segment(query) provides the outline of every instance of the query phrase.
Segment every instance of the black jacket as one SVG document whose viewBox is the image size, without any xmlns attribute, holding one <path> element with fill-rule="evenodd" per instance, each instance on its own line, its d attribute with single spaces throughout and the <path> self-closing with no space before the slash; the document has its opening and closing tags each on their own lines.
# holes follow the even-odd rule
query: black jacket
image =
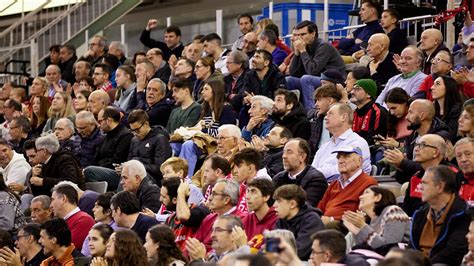
<svg viewBox="0 0 474 266">
<path fill-rule="evenodd" d="M 328 186 L 326 179 L 323 174 L 312 166 L 308 165 L 297 177 L 296 179 L 290 179 L 288 171 L 283 171 L 279 173 L 273 177 L 273 181 L 275 189 L 283 185 L 290 184 L 295 184 L 301 187 L 305 190 L 307 198 L 307 202 L 312 206 L 317 206 L 319 202 L 323 197 L 326 190 Z"/>
<path fill-rule="evenodd" d="M 262 164 L 266 169 L 269 176 L 273 178 L 275 175 L 284 170 L 283 165 L 282 157 L 283 153 L 283 147 L 279 147 L 281 148 L 271 148 L 264 154 L 263 159 L 263 164 Z"/>
<path fill-rule="evenodd" d="M 244 71 L 238 78 L 233 89 L 232 88 L 233 79 L 232 75 L 228 75 L 224 77 L 225 89 L 225 93 L 227 101 L 230 103 L 235 111 L 238 112 L 242 109 L 243 105 L 244 78 L 245 76 L 248 71 Z M 229 96 L 230 95 L 232 95 L 230 94 L 235 94 L 235 95 L 231 100 Z"/>
<path fill-rule="evenodd" d="M 73 68 L 74 64 L 77 60 L 77 56 L 75 55 L 73 55 L 69 60 L 63 63 L 60 63 L 59 68 L 60 66 L 61 72 L 61 79 L 65 80 L 67 82 L 72 85 L 76 82 Z"/>
<path fill-rule="evenodd" d="M 139 187 L 137 191 L 137 197 L 139 201 L 139 203 L 140 209 L 147 208 L 148 208 L 154 212 L 158 212 L 161 206 L 160 197 L 160 189 L 153 181 L 150 177 L 146 176 L 141 182 Z"/>
<path fill-rule="evenodd" d="M 296 240 L 297 248 L 297 252 L 300 259 L 304 261 L 308 260 L 310 256 L 311 252 L 312 241 L 310 240 L 311 235 L 318 231 L 325 229 L 324 225 L 320 218 L 320 213 L 317 209 L 305 204 L 301 208 L 297 214 L 292 218 L 288 220 L 278 219 L 276 225 L 276 229 L 285 229 L 291 231 L 294 235 Z"/>
<path fill-rule="evenodd" d="M 158 41 L 151 39 L 150 35 L 150 31 L 144 30 L 143 30 L 140 37 L 140 41 L 146 46 L 151 49 L 152 48 L 158 48 L 162 51 L 164 56 L 163 57 L 165 61 L 168 61 L 171 55 L 175 55 L 177 57 L 175 58 L 180 58 L 184 49 L 184 47 L 181 42 L 177 47 L 176 47 L 172 49 L 168 48 L 168 47 L 165 42 Z"/>
<path fill-rule="evenodd" d="M 173 108 L 173 104 L 166 99 L 164 97 L 163 99 L 151 106 L 147 106 L 145 110 L 147 113 L 149 117 L 149 122 L 151 126 L 162 125 L 160 126 L 166 127 L 168 123 L 169 117 Z"/>
<path fill-rule="evenodd" d="M 271 64 L 268 71 L 263 80 L 260 80 L 255 70 L 251 70 L 245 73 L 243 89 L 241 93 L 234 97 L 241 97 L 240 99 L 236 98 L 236 101 L 242 101 L 244 97 L 244 92 L 253 93 L 256 95 L 262 95 L 272 99 L 274 98 L 274 92 L 279 88 L 286 89 L 287 85 L 285 77 L 282 73 L 278 71 L 277 67 L 275 65 Z"/>
<path fill-rule="evenodd" d="M 81 189 L 85 189 L 85 179 L 81 169 L 79 161 L 70 151 L 66 150 L 61 150 L 57 152 L 52 154 L 48 162 L 42 166 L 41 177 L 43 180 L 43 186 L 37 186 L 31 185 L 32 191 L 34 196 L 43 195 L 47 195 L 51 196 L 51 190 L 55 185 L 61 181 L 70 181 L 77 184 Z"/>
<path fill-rule="evenodd" d="M 375 73 L 370 77 L 376 82 L 377 86 L 377 95 L 380 95 L 385 85 L 388 81 L 391 78 L 396 75 L 400 74 L 400 73 L 393 62 L 393 53 L 389 52 L 386 57 L 382 62 L 380 62 L 376 70 L 376 73 Z M 369 69 L 370 62 L 367 66 Z"/>
<path fill-rule="evenodd" d="M 156 71 L 153 77 L 151 78 L 158 78 L 162 80 L 165 84 L 168 84 L 171 74 L 171 69 L 168 64 L 169 63 L 165 63 L 165 65 Z"/>
<path fill-rule="evenodd" d="M 468 207 L 466 203 L 456 195 L 456 197 L 452 205 L 442 226 L 442 228 L 433 248 L 431 250 L 429 258 L 432 264 L 460 265 L 464 255 L 468 252 L 468 243 L 465 236 L 467 234 L 471 219 L 467 212 Z M 420 250 L 419 244 L 420 238 L 423 231 L 424 226 L 427 221 L 427 215 L 429 215 L 430 208 L 428 204 L 426 204 L 414 213 L 412 222 L 409 247 Z"/>
<path fill-rule="evenodd" d="M 128 160 L 136 159 L 143 163 L 147 171 L 147 174 L 155 180 L 157 184 L 161 184 L 160 183 L 162 176 L 160 169 L 161 164 L 172 155 L 171 148 L 169 143 L 169 139 L 160 133 L 158 128 L 152 128 L 152 130 L 147 134 L 143 140 L 139 140 L 138 138 L 134 137 L 131 141 L 130 148 L 127 159 Z"/>
<path fill-rule="evenodd" d="M 96 157 L 95 164 L 99 166 L 104 167 L 111 169 L 114 169 L 113 163 L 117 163 L 117 164 L 125 162 L 129 153 L 130 145 L 133 134 L 123 125 L 119 124 L 116 128 L 106 133 L 102 143 L 97 149 L 95 159 Z"/>
<path fill-rule="evenodd" d="M 306 115 L 305 110 L 302 104 L 298 103 L 289 114 L 284 116 L 285 117 L 280 117 L 274 114 L 270 117 L 275 121 L 276 124 L 286 127 L 290 130 L 294 138 L 299 137 L 308 140 L 311 135 L 311 130 L 310 123 Z"/>
</svg>

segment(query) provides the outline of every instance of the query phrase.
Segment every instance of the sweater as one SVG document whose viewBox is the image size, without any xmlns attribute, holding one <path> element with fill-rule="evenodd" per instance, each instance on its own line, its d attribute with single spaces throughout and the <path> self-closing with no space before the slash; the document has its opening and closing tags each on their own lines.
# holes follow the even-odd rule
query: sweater
<svg viewBox="0 0 474 266">
<path fill-rule="evenodd" d="M 192 127 L 196 125 L 199 120 L 200 115 L 201 111 L 201 106 L 198 102 L 193 102 L 190 106 L 184 109 L 180 106 L 172 110 L 168 120 L 167 129 L 170 134 L 180 127 Z"/>
<path fill-rule="evenodd" d="M 344 212 L 349 210 L 352 211 L 357 211 L 359 204 L 359 197 L 363 192 L 367 188 L 373 185 L 377 185 L 377 180 L 363 172 L 344 188 L 341 187 L 341 183 L 337 180 L 333 181 L 329 186 L 324 195 L 322 199 L 318 204 L 318 208 L 321 209 L 325 216 L 332 217 L 337 220 L 340 220 Z"/>
<path fill-rule="evenodd" d="M 243 217 L 242 221 L 246 235 L 249 240 L 249 245 L 253 248 L 258 250 L 261 246 L 261 241 L 259 241 L 263 239 L 263 232 L 266 230 L 273 230 L 278 219 L 277 213 L 273 207 L 271 207 L 264 217 L 260 221 L 256 216 L 255 212 L 248 213 L 247 215 Z"/>
<path fill-rule="evenodd" d="M 81 250 L 83 243 L 89 232 L 92 227 L 95 223 L 94 219 L 89 215 L 83 211 L 79 211 L 68 218 L 66 222 L 71 232 L 72 242 L 77 250 Z"/>
<path fill-rule="evenodd" d="M 408 78 L 404 78 L 404 74 L 400 74 L 393 77 L 389 79 L 381 93 L 376 99 L 376 103 L 386 107 L 385 102 L 384 102 L 387 95 L 390 90 L 396 87 L 402 88 L 406 91 L 409 96 L 413 96 L 417 93 L 420 86 L 423 82 L 427 75 L 422 72 L 418 70 L 418 71 L 415 75 Z"/>
<path fill-rule="evenodd" d="M 20 207 L 20 203 L 14 195 L 8 192 L 4 191 L 0 191 L 0 229 L 7 231 L 11 233 L 16 234 L 23 225 L 27 223 L 27 221 Z"/>
</svg>

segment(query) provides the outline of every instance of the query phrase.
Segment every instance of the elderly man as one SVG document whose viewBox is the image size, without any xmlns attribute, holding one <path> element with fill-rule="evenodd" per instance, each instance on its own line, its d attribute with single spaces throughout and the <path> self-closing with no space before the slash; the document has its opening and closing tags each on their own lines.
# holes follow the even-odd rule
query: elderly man
<svg viewBox="0 0 474 266">
<path fill-rule="evenodd" d="M 117 57 L 122 65 L 132 65 L 132 64 L 131 60 L 127 59 L 125 55 L 125 49 L 124 45 L 120 42 L 116 41 L 112 41 L 109 46 L 108 49 L 108 53 Z"/>
<path fill-rule="evenodd" d="M 463 138 L 456 143 L 454 147 L 455 154 L 457 162 L 462 174 L 461 180 L 461 187 L 459 191 L 460 197 L 464 199 L 471 207 L 474 205 L 474 186 L 472 182 L 474 179 L 474 140 L 471 138 Z"/>
<path fill-rule="evenodd" d="M 75 80 L 73 69 L 74 63 L 75 63 L 77 59 L 76 52 L 76 48 L 71 44 L 66 44 L 61 46 L 60 51 L 60 62 L 59 66 L 61 70 L 61 76 L 64 80 L 70 84 L 74 84 Z"/>
<path fill-rule="evenodd" d="M 366 140 L 361 137 L 352 130 L 353 120 L 353 111 L 349 105 L 337 103 L 331 106 L 326 115 L 326 119 L 325 124 L 327 129 L 332 136 L 329 141 L 321 145 L 315 155 L 312 166 L 324 174 L 324 175 L 330 182 L 337 178 L 340 174 L 338 170 L 337 155 L 333 152 L 341 147 L 348 146 L 358 147 L 362 151 L 361 156 L 362 158 L 361 167 L 364 173 L 370 173 L 371 169 L 370 158 L 370 151 Z"/>
<path fill-rule="evenodd" d="M 250 31 L 244 35 L 243 42 L 242 51 L 247 54 L 248 58 L 252 58 L 257 48 L 258 37 L 256 33 L 252 31 Z"/>
<path fill-rule="evenodd" d="M 277 46 L 276 41 L 277 43 L 278 36 L 276 36 L 275 32 L 271 30 L 263 30 L 260 35 L 258 41 L 257 46 L 259 49 L 263 49 L 267 51 L 272 54 L 273 59 L 273 63 L 278 66 L 281 64 L 288 54 L 283 50 L 278 47 Z"/>
<path fill-rule="evenodd" d="M 15 191 L 22 192 L 15 188 L 23 188 L 26 184 L 26 179 L 31 167 L 25 159 L 25 157 L 21 154 L 16 153 L 11 147 L 6 140 L 0 138 L 0 172 L 6 185 Z"/>
<path fill-rule="evenodd" d="M 87 52 L 80 58 L 82 58 L 89 62 L 91 66 L 94 66 L 95 64 L 100 62 L 106 53 L 106 40 L 104 36 L 96 35 L 89 41 L 89 48 Z"/>
<path fill-rule="evenodd" d="M 247 55 L 242 51 L 232 51 L 227 56 L 227 67 L 229 71 L 229 75 L 224 77 L 225 88 L 226 98 L 236 112 L 240 112 L 243 106 L 243 96 L 242 92 L 244 84 L 244 78 L 246 74 L 249 63 Z"/>
<path fill-rule="evenodd" d="M 306 201 L 312 206 L 316 206 L 323 196 L 328 186 L 324 175 L 319 171 L 309 164 L 309 159 L 311 154 L 307 141 L 297 138 L 295 139 L 290 139 L 285 145 L 282 154 L 284 170 L 273 177 L 273 182 L 276 188 L 288 184 L 295 184 L 303 188 L 307 195 Z"/>
<path fill-rule="evenodd" d="M 399 87 L 403 88 L 407 93 L 408 95 L 413 96 L 418 92 L 420 86 L 427 75 L 423 73 L 420 69 L 423 62 L 423 52 L 414 46 L 407 46 L 402 52 L 398 63 L 401 74 L 395 76 L 389 79 L 384 88 L 378 97 L 376 101 L 379 104 L 386 107 L 385 103 L 385 99 L 388 93 L 392 88 Z"/>
<path fill-rule="evenodd" d="M 423 51 L 424 56 L 425 60 L 422 65 L 422 70 L 425 74 L 430 75 L 431 69 L 432 59 L 436 56 L 438 52 L 443 50 L 449 53 L 451 51 L 443 44 L 443 36 L 442 32 L 438 29 L 434 28 L 430 28 L 423 31 L 421 35 L 419 48 Z"/>
<path fill-rule="evenodd" d="M 468 245 L 466 237 L 471 219 L 467 211 L 467 206 L 465 201 L 459 198 L 455 173 L 447 166 L 442 165 L 428 168 L 425 172 L 421 182 L 422 190 L 421 189 L 422 201 L 428 203 L 413 213 L 409 247 L 415 249 L 422 251 L 425 256 L 428 257 L 433 265 L 460 265 L 463 257 L 468 252 Z"/>
<path fill-rule="evenodd" d="M 97 125 L 97 122 L 92 112 L 86 111 L 80 111 L 76 116 L 75 123 L 78 135 L 76 139 L 79 143 L 79 149 L 76 155 L 80 161 L 83 168 L 87 167 L 93 164 L 95 154 L 97 149 L 103 141 L 104 136 Z"/>
<path fill-rule="evenodd" d="M 181 41 L 181 31 L 179 27 L 171 25 L 167 27 L 164 31 L 164 42 L 155 40 L 150 38 L 151 30 L 155 29 L 158 25 L 158 21 L 155 19 L 150 19 L 147 23 L 146 27 L 141 34 L 140 39 L 141 43 L 150 48 L 159 48 L 163 53 L 165 61 L 168 61 L 173 54 L 177 58 L 181 57 L 184 47 Z"/>
<path fill-rule="evenodd" d="M 31 200 L 30 211 L 31 209 L 31 218 L 34 223 L 38 223 L 41 224 L 48 220 L 52 218 L 52 211 L 50 207 L 51 199 L 49 196 L 44 195 L 40 195 L 35 197 Z"/>
<path fill-rule="evenodd" d="M 146 55 L 148 60 L 153 64 L 154 68 L 154 73 L 153 78 L 158 78 L 165 82 L 166 83 L 168 83 L 171 74 L 171 70 L 170 67 L 166 61 L 164 61 L 163 54 L 163 52 L 158 48 L 153 48 L 148 51 Z"/>
<path fill-rule="evenodd" d="M 55 93 L 57 92 L 64 91 L 68 91 L 70 88 L 70 84 L 69 84 L 65 81 L 61 79 L 61 70 L 58 65 L 49 65 L 46 69 L 46 77 L 49 83 L 47 93 L 49 98 L 53 98 Z"/>
<path fill-rule="evenodd" d="M 106 91 L 100 90 L 94 90 L 89 96 L 87 106 L 88 111 L 90 111 L 94 116 L 96 119 L 98 116 L 99 112 L 108 106 L 110 102 L 110 98 Z"/>
<path fill-rule="evenodd" d="M 89 62 L 83 59 L 79 59 L 79 60 L 75 62 L 74 67 L 75 82 L 79 83 L 83 78 L 89 77 L 92 71 L 91 66 Z"/>
<path fill-rule="evenodd" d="M 189 44 L 185 47 L 185 53 L 184 57 L 194 62 L 196 62 L 202 57 L 202 53 L 203 49 L 202 44 L 195 41 Z"/>
<path fill-rule="evenodd" d="M 68 150 L 75 154 L 77 154 L 80 148 L 76 139 L 77 137 L 75 134 L 75 128 L 74 124 L 70 119 L 66 118 L 60 118 L 56 123 L 54 129 L 54 133 L 60 144 L 60 148 Z"/>
<path fill-rule="evenodd" d="M 362 171 L 363 154 L 361 149 L 356 146 L 340 146 L 332 152 L 337 155 L 337 162 L 340 175 L 330 184 L 318 206 L 323 211 L 323 222 L 326 224 L 333 221 L 338 221 L 333 225 L 337 226 L 341 225 L 340 221 L 345 211 L 357 211 L 359 204 L 359 196 L 363 193 L 366 188 L 377 184 L 376 180 Z"/>
<path fill-rule="evenodd" d="M 69 180 L 79 185 L 79 187 L 84 188 L 84 176 L 78 160 L 67 151 L 61 151 L 59 143 L 55 136 L 52 134 L 48 134 L 48 135 L 37 138 L 35 142 L 36 148 L 36 160 L 38 164 L 34 165 L 32 169 L 32 176 L 30 180 L 33 195 L 51 195 L 51 189 L 59 182 L 63 180 Z"/>
<path fill-rule="evenodd" d="M 426 77 L 420 87 L 418 93 L 413 97 L 418 98 L 425 98 L 432 101 L 431 89 L 434 84 L 434 81 L 437 77 L 445 75 L 450 75 L 451 71 L 454 66 L 453 58 L 450 53 L 444 50 L 440 50 L 431 60 L 431 70 L 430 74 Z"/>
<path fill-rule="evenodd" d="M 146 91 L 146 113 L 148 114 L 149 118 L 150 125 L 153 126 L 159 125 L 165 127 L 167 126 L 171 112 L 173 108 L 172 104 L 166 99 L 166 95 L 167 91 L 166 85 L 164 81 L 158 78 L 152 78 L 148 83 Z"/>
<path fill-rule="evenodd" d="M 148 208 L 154 212 L 158 211 L 161 205 L 160 198 L 160 192 L 159 188 L 150 177 L 147 176 L 147 172 L 144 165 L 140 161 L 136 160 L 131 160 L 126 162 L 122 164 L 121 179 L 120 183 L 124 191 L 129 191 L 135 193 L 139 201 L 139 205 L 140 209 Z"/>
<path fill-rule="evenodd" d="M 251 106 L 248 112 L 250 116 L 250 119 L 248 123 L 242 130 L 242 138 L 246 141 L 250 142 L 252 140 L 252 136 L 256 135 L 261 138 L 264 138 L 274 126 L 274 121 L 269 117 L 272 113 L 274 103 L 273 100 L 267 97 L 259 95 L 251 97 Z"/>
<path fill-rule="evenodd" d="M 378 90 L 378 95 L 382 90 L 383 88 L 390 78 L 394 76 L 400 74 L 396 66 L 393 62 L 393 53 L 389 52 L 390 43 L 390 39 L 386 34 L 382 33 L 378 33 L 373 35 L 368 39 L 367 53 L 372 59 L 368 65 L 371 75 L 372 79 L 377 82 Z"/>
</svg>

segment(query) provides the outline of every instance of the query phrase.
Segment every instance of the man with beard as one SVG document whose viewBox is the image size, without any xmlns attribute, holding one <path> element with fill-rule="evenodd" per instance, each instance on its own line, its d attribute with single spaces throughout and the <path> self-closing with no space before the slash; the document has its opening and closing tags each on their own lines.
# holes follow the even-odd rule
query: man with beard
<svg viewBox="0 0 474 266">
<path fill-rule="evenodd" d="M 273 110 L 272 117 L 276 124 L 283 126 L 289 129 L 294 137 L 298 137 L 307 140 L 309 139 L 311 133 L 309 120 L 307 119 L 304 108 L 302 104 L 298 102 L 297 96 L 292 92 L 288 90 L 284 89 L 278 89 L 275 93 Z"/>
<path fill-rule="evenodd" d="M 237 19 L 237 24 L 238 22 L 240 32 L 242 33 L 234 43 L 232 46 L 232 51 L 242 50 L 244 42 L 244 37 L 245 35 L 253 30 L 253 23 L 254 21 L 251 15 L 247 13 L 243 13 L 245 14 L 240 14 Z"/>
<path fill-rule="evenodd" d="M 242 51 L 246 53 L 249 58 L 252 58 L 255 52 L 257 47 L 258 37 L 256 33 L 252 31 L 251 31 L 244 35 L 243 42 Z"/>
<path fill-rule="evenodd" d="M 267 171 L 268 175 L 273 176 L 284 170 L 282 157 L 283 155 L 283 148 L 286 143 L 292 138 L 291 132 L 286 128 L 282 126 L 277 125 L 272 128 L 265 138 L 266 139 L 262 139 L 257 137 L 252 138 L 252 142 L 253 146 L 261 151 L 266 150 L 263 157 L 263 161 L 262 165 L 264 165 Z"/>
<path fill-rule="evenodd" d="M 435 109 L 433 104 L 431 101 L 423 99 L 419 99 L 411 102 L 406 118 L 408 122 L 407 128 L 413 131 L 411 135 L 405 139 L 404 150 L 405 154 L 398 149 L 388 149 L 384 152 L 384 156 L 387 162 L 399 169 L 403 170 L 406 174 L 410 176 L 422 169 L 421 165 L 413 160 L 413 152 L 416 140 L 427 134 L 434 134 L 439 135 L 446 139 L 449 137 L 449 132 L 448 128 L 439 118 L 435 117 Z"/>
</svg>

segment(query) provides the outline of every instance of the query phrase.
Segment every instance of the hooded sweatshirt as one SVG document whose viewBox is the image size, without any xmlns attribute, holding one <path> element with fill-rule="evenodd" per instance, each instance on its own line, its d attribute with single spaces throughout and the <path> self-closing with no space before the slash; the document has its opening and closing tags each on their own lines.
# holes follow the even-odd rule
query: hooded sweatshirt
<svg viewBox="0 0 474 266">
<path fill-rule="evenodd" d="M 310 138 L 311 134 L 311 130 L 310 123 L 306 115 L 305 109 L 301 103 L 297 103 L 299 104 L 293 108 L 288 114 L 282 117 L 276 115 L 272 115 L 272 119 L 274 120 L 276 124 L 286 127 L 290 130 L 294 138 L 300 137 L 306 140 Z"/>
<path fill-rule="evenodd" d="M 5 168 L 0 170 L 1 175 L 2 174 L 5 181 L 6 185 L 8 185 L 12 183 L 16 183 L 24 185 L 26 182 L 26 177 L 31 168 L 31 167 L 26 160 L 23 155 L 13 151 L 13 156 L 9 164 Z"/>
<path fill-rule="evenodd" d="M 283 229 L 290 230 L 294 235 L 296 240 L 297 246 L 297 252 L 300 259 L 304 261 L 308 260 L 310 256 L 312 243 L 310 236 L 316 232 L 325 229 L 324 225 L 320 218 L 320 213 L 317 209 L 305 204 L 301 208 L 297 214 L 292 218 L 287 220 L 285 219 L 279 219 L 276 224 L 276 229 Z"/>
</svg>

